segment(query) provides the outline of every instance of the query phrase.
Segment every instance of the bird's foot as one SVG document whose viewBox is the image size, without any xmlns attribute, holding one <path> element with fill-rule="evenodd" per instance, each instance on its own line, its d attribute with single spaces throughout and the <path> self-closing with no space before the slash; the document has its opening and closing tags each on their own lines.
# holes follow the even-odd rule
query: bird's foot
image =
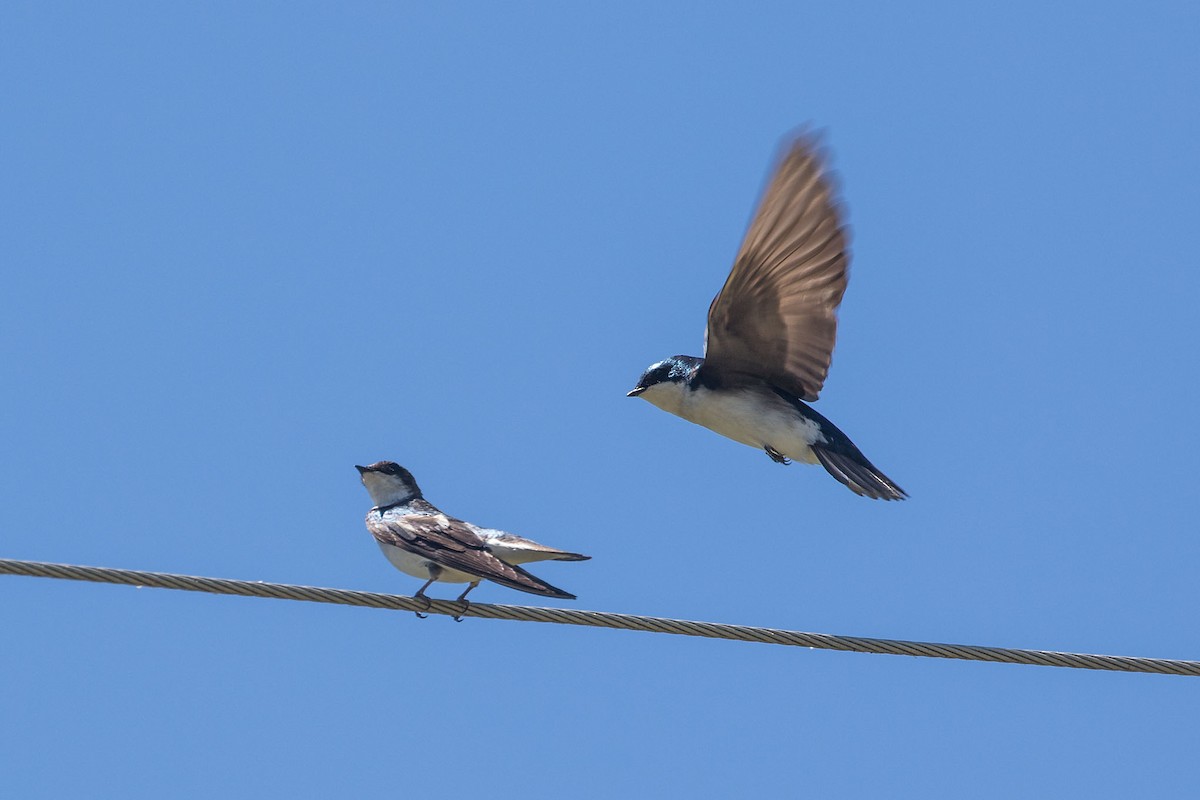
<svg viewBox="0 0 1200 800">
<path fill-rule="evenodd" d="M 424 601 L 425 603 L 424 611 L 428 611 L 432 604 L 430 599 L 423 592 L 419 592 L 414 595 L 414 600 L 418 598 Z M 426 619 L 429 615 L 418 611 L 414 611 L 415 615 L 420 619 Z"/>
<path fill-rule="evenodd" d="M 461 611 L 456 615 L 453 618 L 455 622 L 463 622 L 463 616 L 471 606 L 471 601 L 459 598 L 459 602 L 463 605 Z"/>
<path fill-rule="evenodd" d="M 463 614 L 470 608 L 471 604 L 466 598 L 467 594 L 479 585 L 479 579 L 470 583 L 462 593 L 455 599 L 462 604 L 462 609 L 458 614 L 454 616 L 454 621 L 461 622 Z"/>
<path fill-rule="evenodd" d="M 769 445 L 764 448 L 766 453 L 774 462 L 786 465 L 790 464 L 791 460 Z"/>
</svg>

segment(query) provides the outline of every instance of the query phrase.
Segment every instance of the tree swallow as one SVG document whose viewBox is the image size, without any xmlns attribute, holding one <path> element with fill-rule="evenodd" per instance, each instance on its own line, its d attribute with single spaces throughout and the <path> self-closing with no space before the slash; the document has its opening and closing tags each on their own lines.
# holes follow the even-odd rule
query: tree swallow
<svg viewBox="0 0 1200 800">
<path fill-rule="evenodd" d="M 677 355 L 649 366 L 628 396 L 642 397 L 662 409 L 736 441 L 763 450 L 774 462 L 820 463 L 835 478 L 857 494 L 875 499 L 902 500 L 908 495 L 873 465 L 840 429 L 805 403 L 816 400 L 828 372 L 836 334 L 836 312 L 846 287 L 848 265 L 847 240 L 832 179 L 824 167 L 816 138 L 804 133 L 791 144 L 770 181 L 746 235 L 727 281 L 709 308 L 703 358 Z"/>
<path fill-rule="evenodd" d="M 525 571 L 518 564 L 547 560 L 582 561 L 590 556 L 555 549 L 503 531 L 482 528 L 444 514 L 424 499 L 411 473 L 394 462 L 380 461 L 368 466 L 355 466 L 375 505 L 366 515 L 366 526 L 391 564 L 403 572 L 427 581 L 414 595 L 429 600 L 423 592 L 435 581 L 470 584 L 457 599 L 467 605 L 466 596 L 483 578 L 525 592 L 563 599 L 575 599 L 574 595 L 557 588 Z"/>
</svg>

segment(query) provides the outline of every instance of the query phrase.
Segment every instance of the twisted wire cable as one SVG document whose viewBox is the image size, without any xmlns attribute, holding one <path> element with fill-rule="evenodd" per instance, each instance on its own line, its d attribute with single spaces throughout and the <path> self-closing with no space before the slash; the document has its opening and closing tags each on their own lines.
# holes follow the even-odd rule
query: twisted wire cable
<svg viewBox="0 0 1200 800">
<path fill-rule="evenodd" d="M 0 574 L 107 583 L 231 595 L 326 603 L 467 617 L 588 626 L 834 650 L 1085 669 L 1191 676 L 1200 676 L 1200 661 L 1102 655 L 858 637 L 563 608 L 502 605 L 435 600 L 363 591 L 205 577 L 134 570 L 5 559 L 0 559 Z"/>
</svg>

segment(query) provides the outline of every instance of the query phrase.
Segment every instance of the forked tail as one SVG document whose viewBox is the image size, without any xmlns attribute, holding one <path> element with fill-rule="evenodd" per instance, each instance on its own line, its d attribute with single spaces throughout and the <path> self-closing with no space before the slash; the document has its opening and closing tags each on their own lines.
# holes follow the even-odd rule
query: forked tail
<svg viewBox="0 0 1200 800">
<path fill-rule="evenodd" d="M 907 493 L 886 476 L 859 452 L 852 453 L 825 448 L 815 443 L 811 448 L 824 468 L 837 480 L 859 495 L 874 499 L 891 500 L 902 500 L 908 497 Z"/>
</svg>

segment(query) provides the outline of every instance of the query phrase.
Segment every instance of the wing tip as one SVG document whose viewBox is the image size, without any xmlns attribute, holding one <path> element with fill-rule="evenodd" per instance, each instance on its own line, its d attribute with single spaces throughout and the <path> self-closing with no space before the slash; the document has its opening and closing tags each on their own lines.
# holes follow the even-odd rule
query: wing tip
<svg viewBox="0 0 1200 800">
<path fill-rule="evenodd" d="M 560 599 L 575 600 L 577 596 L 559 588 L 536 576 L 519 566 L 515 565 L 507 565 L 516 575 L 516 579 L 501 580 L 493 576 L 489 576 L 489 580 L 529 593 Z"/>
<path fill-rule="evenodd" d="M 577 596 L 543 581 L 536 579 L 540 585 L 540 588 L 524 587 L 513 587 L 520 588 L 527 592 L 557 599 L 576 600 Z"/>
</svg>

